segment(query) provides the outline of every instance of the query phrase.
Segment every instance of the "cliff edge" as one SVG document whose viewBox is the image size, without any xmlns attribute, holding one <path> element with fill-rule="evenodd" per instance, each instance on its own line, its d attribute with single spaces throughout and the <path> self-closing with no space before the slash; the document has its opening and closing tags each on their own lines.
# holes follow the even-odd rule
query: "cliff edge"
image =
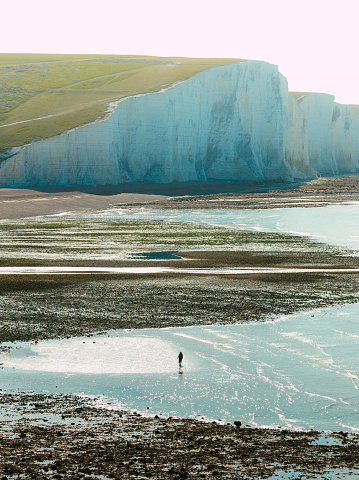
<svg viewBox="0 0 359 480">
<path fill-rule="evenodd" d="M 118 102 L 106 119 L 80 127 L 52 138 L 7 151 L 0 166 L 0 187 L 26 187 L 82 185 L 113 185 L 131 182 L 146 182 L 165 183 L 190 181 L 229 180 L 244 182 L 281 182 L 310 178 L 320 175 L 355 172 L 359 165 L 359 118 L 348 107 L 335 103 L 333 95 L 310 94 L 297 98 L 288 94 L 287 82 L 274 65 L 258 61 L 246 61 L 239 63 L 211 68 L 161 92 L 125 98 Z"/>
</svg>

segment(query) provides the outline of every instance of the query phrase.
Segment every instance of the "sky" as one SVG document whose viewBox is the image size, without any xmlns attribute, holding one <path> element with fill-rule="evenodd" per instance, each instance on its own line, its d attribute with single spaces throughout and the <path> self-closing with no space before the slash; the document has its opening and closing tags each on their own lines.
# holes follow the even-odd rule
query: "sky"
<svg viewBox="0 0 359 480">
<path fill-rule="evenodd" d="M 176 2 L 168 0 L 62 0 L 53 3 L 47 0 L 3 0 L 1 7 L 0 53 L 78 53 L 231 58 L 261 60 L 278 65 L 280 71 L 287 79 L 291 91 L 328 93 L 334 95 L 337 102 L 348 104 L 359 104 L 359 69 L 358 26 L 359 0 L 236 0 L 180 0 Z"/>
</svg>

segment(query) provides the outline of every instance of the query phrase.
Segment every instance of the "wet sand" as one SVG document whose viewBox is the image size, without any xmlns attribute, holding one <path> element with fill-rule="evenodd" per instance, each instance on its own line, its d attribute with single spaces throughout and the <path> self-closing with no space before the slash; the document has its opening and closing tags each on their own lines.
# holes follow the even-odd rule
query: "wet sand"
<svg viewBox="0 0 359 480">
<path fill-rule="evenodd" d="M 71 211 L 85 211 L 103 209 L 117 205 L 127 205 L 154 204 L 175 198 L 186 196 L 213 195 L 236 191 L 240 193 L 250 191 L 254 189 L 261 191 L 264 187 L 238 184 L 231 182 L 186 182 L 188 183 L 164 184 L 142 184 L 134 183 L 117 186 L 81 187 L 57 187 L 26 189 L 6 188 L 0 189 L 0 220 L 23 218 L 40 215 L 51 215 Z"/>
<path fill-rule="evenodd" d="M 347 176 L 320 178 L 300 184 L 274 186 L 253 186 L 249 192 L 245 187 L 241 190 L 239 185 L 230 192 L 225 191 L 213 193 L 204 193 L 199 196 L 193 196 L 189 193 L 184 197 L 180 197 L 164 199 L 161 204 L 151 203 L 147 204 L 152 208 L 210 209 L 216 208 L 223 209 L 260 209 L 306 207 L 324 206 L 337 203 L 359 202 L 359 175 L 349 175 Z"/>
<path fill-rule="evenodd" d="M 319 178 L 302 184 L 258 185 L 241 184 L 232 182 L 191 182 L 162 185 L 156 184 L 126 184 L 119 186 L 97 187 L 83 187 L 35 189 L 0 189 L 0 219 L 12 219 L 43 215 L 57 214 L 63 212 L 96 210 L 118 205 L 129 208 L 143 204 L 152 208 L 185 208 L 189 209 L 212 208 L 265 208 L 305 206 L 322 206 L 330 203 L 359 202 L 359 176 L 355 175 L 339 177 Z"/>
<path fill-rule="evenodd" d="M 134 204 L 139 203 L 159 201 L 167 197 L 161 195 L 142 193 L 122 193 L 121 189 L 116 193 L 110 189 L 99 189 L 99 191 L 90 188 L 82 190 L 70 189 L 60 190 L 50 189 L 46 191 L 41 191 L 25 189 L 0 189 L 0 220 L 9 219 L 16 219 L 36 216 L 41 215 L 52 215 L 70 211 L 82 211 L 102 209 L 107 208 L 118 203 L 129 203 Z"/>
<path fill-rule="evenodd" d="M 186 478 L 266 478 L 277 470 L 286 472 L 297 471 L 303 475 L 323 475 L 328 468 L 353 469 L 359 462 L 359 438 L 355 435 L 331 432 L 326 441 L 314 442 L 321 435 L 317 432 L 297 432 L 248 428 L 182 419 L 154 419 L 123 411 L 118 412 L 97 408 L 74 396 L 50 396 L 25 393 L 12 395 L 0 391 L 0 411 L 3 420 L 0 425 L 0 478 L 52 479 L 129 478 L 177 479 Z M 0 276 L 1 341 L 30 340 L 92 334 L 114 328 L 134 328 L 190 325 L 205 323 L 232 323 L 266 319 L 270 316 L 345 302 L 358 301 L 358 275 L 339 273 L 298 273 L 284 277 L 280 274 L 249 274 L 243 278 L 166 274 L 157 279 L 152 274 L 136 279 L 132 274 L 118 275 L 66 275 L 33 277 L 29 276 Z M 277 190 L 258 186 L 251 193 L 249 187 L 220 182 L 206 185 L 199 191 L 199 185 L 139 186 L 136 193 L 131 185 L 118 189 L 47 191 L 0 189 L 0 219 L 16 218 L 72 211 L 96 210 L 115 205 L 128 208 L 142 204 L 152 208 L 265 208 L 321 205 L 331 203 L 359 201 L 359 176 L 317 179 L 307 184 Z M 181 267 L 196 262 L 196 266 L 203 268 L 218 266 L 312 266 L 346 268 L 358 265 L 356 258 L 325 253 L 289 255 L 283 252 L 180 252 L 186 259 Z M 160 265 L 176 266 L 177 260 L 167 261 Z M 157 261 L 144 261 L 142 265 L 159 265 Z"/>
</svg>

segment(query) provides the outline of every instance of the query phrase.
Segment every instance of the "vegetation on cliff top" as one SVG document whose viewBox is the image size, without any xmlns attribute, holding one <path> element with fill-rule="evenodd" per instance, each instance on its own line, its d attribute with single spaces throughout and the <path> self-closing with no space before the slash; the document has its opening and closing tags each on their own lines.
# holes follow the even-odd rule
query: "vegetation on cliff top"
<svg viewBox="0 0 359 480">
<path fill-rule="evenodd" d="M 53 136 L 75 127 L 105 117 L 109 103 L 131 95 L 158 91 L 208 68 L 238 62 L 238 59 L 205 59 L 165 57 L 102 55 L 65 55 L 31 54 L 0 54 L 0 152 L 10 148 Z"/>
</svg>

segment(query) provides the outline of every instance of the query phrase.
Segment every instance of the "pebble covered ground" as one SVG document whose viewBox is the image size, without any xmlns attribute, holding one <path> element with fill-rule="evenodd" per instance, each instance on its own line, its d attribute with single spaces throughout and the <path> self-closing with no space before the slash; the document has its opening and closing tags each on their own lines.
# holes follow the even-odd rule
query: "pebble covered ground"
<svg viewBox="0 0 359 480">
<path fill-rule="evenodd" d="M 88 335 L 112 329 L 133 328 L 153 328 L 198 325 L 243 323 L 250 321 L 264 321 L 276 315 L 287 314 L 302 310 L 358 301 L 359 274 L 294 274 L 285 276 L 276 273 L 269 276 L 253 275 L 246 278 L 210 276 L 157 276 L 135 277 L 131 275 L 120 278 L 82 275 L 62 276 L 19 276 L 15 279 L 4 276 L 0 278 L 0 342 L 6 342 L 18 340 L 25 341 Z"/>
<path fill-rule="evenodd" d="M 258 479 L 269 478 L 278 471 L 278 478 L 341 478 L 341 472 L 347 472 L 347 476 L 359 477 L 359 436 L 345 432 L 305 432 L 259 429 L 242 426 L 174 418 L 158 418 L 141 416 L 135 412 L 113 410 L 97 401 L 68 395 L 42 395 L 29 392 L 0 392 L 0 480 L 25 479 L 33 480 L 56 479 L 162 479 L 175 480 L 189 478 Z M 358 276 L 354 274 L 294 273 L 288 275 L 206 276 L 184 275 L 140 276 L 86 275 L 0 276 L 0 342 L 89 335 L 114 328 L 132 328 L 260 321 L 275 315 L 340 303 L 358 301 Z M 305 197 L 305 205 L 320 205 L 328 201 L 358 201 L 359 177 L 353 176 L 340 179 L 319 179 L 301 187 L 267 192 L 226 194 L 228 202 L 223 202 L 223 193 L 218 196 L 164 199 L 155 206 L 166 208 L 193 208 L 194 202 L 197 208 L 213 208 L 219 205 L 223 208 L 263 208 L 269 206 L 292 206 Z M 249 251 L 217 251 L 213 247 L 211 251 L 181 252 L 186 259 L 191 254 L 197 266 L 206 267 L 215 265 L 280 266 L 357 266 L 356 258 L 331 251 Z M 67 205 L 65 193 L 61 198 L 61 209 L 70 210 L 72 194 Z M 14 218 L 20 218 L 22 205 L 19 201 Z M 45 203 L 41 202 L 41 213 L 46 213 Z M 55 194 L 52 212 L 57 209 Z M 36 198 L 30 210 L 35 211 Z"/>
<path fill-rule="evenodd" d="M 96 402 L 68 395 L 64 396 L 31 394 L 1 394 L 0 399 L 0 410 L 2 417 L 0 428 L 0 476 L 2 480 L 19 478 L 39 480 L 52 479 L 82 480 L 99 479 L 166 479 L 170 480 L 191 479 L 251 479 L 268 478 L 279 470 L 284 473 L 298 472 L 301 479 L 312 478 L 313 474 L 326 476 L 332 469 L 347 470 L 355 476 L 359 474 L 359 435 L 339 431 L 330 435 L 315 431 L 303 432 L 292 432 L 288 430 L 251 428 L 237 424 L 225 424 L 176 418 L 144 417 L 135 412 L 119 411 L 96 407 Z"/>
</svg>

